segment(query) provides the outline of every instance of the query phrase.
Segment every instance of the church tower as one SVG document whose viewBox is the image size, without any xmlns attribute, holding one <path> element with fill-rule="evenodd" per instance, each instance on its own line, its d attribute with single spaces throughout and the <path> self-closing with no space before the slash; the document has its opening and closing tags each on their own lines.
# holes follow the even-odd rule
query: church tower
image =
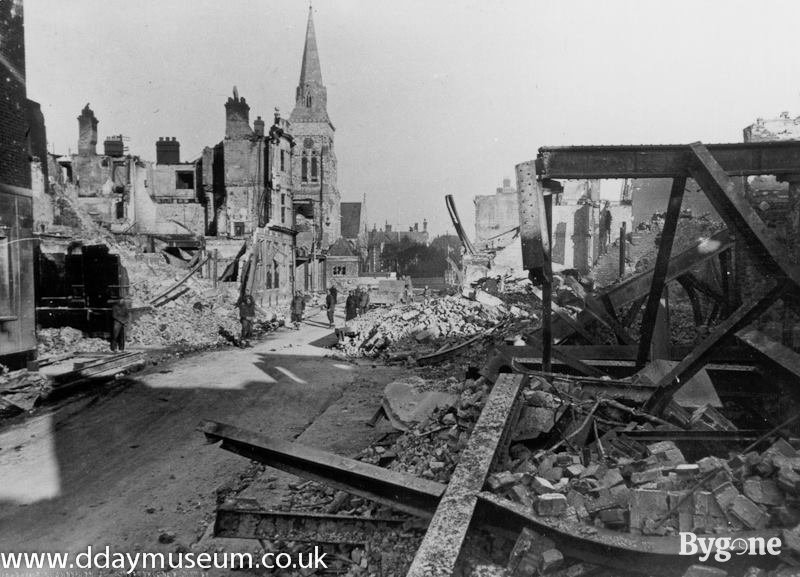
<svg viewBox="0 0 800 577">
<path fill-rule="evenodd" d="M 337 185 L 337 162 L 334 149 L 334 127 L 329 118 L 327 110 L 327 90 L 323 83 L 311 7 L 309 11 L 300 78 L 296 91 L 295 106 L 290 117 L 290 130 L 297 144 L 293 158 L 293 173 L 297 182 L 294 194 L 294 203 L 308 205 L 308 211 L 310 232 L 321 248 L 327 248 L 340 237 L 340 195 Z"/>
</svg>

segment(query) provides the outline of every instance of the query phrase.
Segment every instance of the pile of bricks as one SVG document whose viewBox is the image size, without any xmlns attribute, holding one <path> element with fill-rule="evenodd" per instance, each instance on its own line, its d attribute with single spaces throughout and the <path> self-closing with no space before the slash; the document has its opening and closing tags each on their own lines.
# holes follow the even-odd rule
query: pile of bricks
<svg viewBox="0 0 800 577">
<path fill-rule="evenodd" d="M 583 461 L 578 455 L 567 452 L 552 453 L 542 452 L 532 453 L 522 445 L 512 446 L 510 468 L 492 474 L 487 481 L 488 489 L 530 508 L 540 516 L 559 517 L 579 523 L 645 535 L 665 535 L 688 531 L 698 534 L 760 530 L 770 527 L 795 527 L 800 521 L 800 510 L 795 503 L 800 491 L 800 455 L 787 441 L 779 440 L 762 453 L 751 452 L 728 461 L 711 456 L 690 464 L 672 441 L 664 441 L 647 445 L 645 457 Z"/>
<path fill-rule="evenodd" d="M 457 343 L 464 338 L 484 331 L 501 320 L 508 312 L 504 307 L 484 304 L 459 297 L 448 296 L 386 309 L 375 309 L 348 323 L 346 339 L 337 346 L 350 357 L 390 355 L 405 351 L 411 354 L 429 353 L 449 343 Z"/>
</svg>

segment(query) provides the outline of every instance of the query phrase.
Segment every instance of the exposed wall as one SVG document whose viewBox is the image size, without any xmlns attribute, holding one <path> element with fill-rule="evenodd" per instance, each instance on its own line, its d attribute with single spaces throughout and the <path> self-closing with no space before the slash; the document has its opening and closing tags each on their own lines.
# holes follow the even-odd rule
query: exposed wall
<svg viewBox="0 0 800 577">
<path fill-rule="evenodd" d="M 0 69 L 3 81 L 2 96 L 0 100 L 0 362 L 17 368 L 30 358 L 35 358 L 36 345 L 35 328 L 33 245 L 30 241 L 33 231 L 33 202 L 31 190 L 31 168 L 28 157 L 27 120 L 27 98 L 25 80 L 25 56 L 23 6 L 21 0 L 0 0 L 0 20 L 2 24 L 2 37 L 0 41 Z"/>
<path fill-rule="evenodd" d="M 26 134 L 27 127 L 26 114 L 27 102 L 25 80 L 25 59 L 23 9 L 22 1 L 16 0 L 0 0 L 0 17 L 3 21 L 3 37 L 0 43 L 0 69 L 3 73 L 3 91 L 4 97 L 0 99 L 0 182 L 19 187 L 30 188 L 30 169 L 28 161 L 28 144 Z"/>
<path fill-rule="evenodd" d="M 329 281 L 329 285 L 335 286 L 341 290 L 354 289 L 359 283 L 359 261 L 358 256 L 328 256 L 326 260 L 326 274 Z"/>
</svg>

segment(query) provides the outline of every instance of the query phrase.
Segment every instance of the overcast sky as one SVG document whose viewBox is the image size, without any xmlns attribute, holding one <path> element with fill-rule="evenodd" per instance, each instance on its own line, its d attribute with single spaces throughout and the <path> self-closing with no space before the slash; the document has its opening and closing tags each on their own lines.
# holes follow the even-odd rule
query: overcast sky
<svg viewBox="0 0 800 577">
<path fill-rule="evenodd" d="M 795 41 L 800 2 L 739 0 L 612 1 L 314 0 L 314 18 L 330 116 L 335 126 L 342 200 L 359 200 L 366 194 L 368 222 L 408 225 L 427 218 L 434 233 L 451 231 L 443 196 L 452 193 L 471 232 L 474 195 L 493 193 L 504 176 L 514 179 L 514 164 L 533 158 L 541 145 L 715 142 L 741 142 L 741 129 L 759 117 L 777 117 L 782 110 L 800 115 L 800 52 Z M 235 84 L 251 106 L 251 117 L 270 119 L 275 106 L 289 116 L 300 71 L 308 4 L 301 0 L 69 0 L 25 0 L 28 97 L 41 103 L 51 144 L 60 154 L 77 148 L 77 116 L 88 101 L 99 119 L 99 140 L 119 132 L 129 137 L 130 152 L 153 160 L 158 136 L 176 136 L 181 143 L 182 160 L 191 160 L 224 136 L 224 103 Z"/>
</svg>

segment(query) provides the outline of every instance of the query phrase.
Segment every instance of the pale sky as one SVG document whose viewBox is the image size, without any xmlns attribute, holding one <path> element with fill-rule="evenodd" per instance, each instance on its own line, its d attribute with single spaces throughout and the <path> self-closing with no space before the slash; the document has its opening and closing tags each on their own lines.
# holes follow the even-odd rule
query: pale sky
<svg viewBox="0 0 800 577">
<path fill-rule="evenodd" d="M 534 158 L 539 146 L 741 141 L 742 128 L 761 118 L 777 117 L 782 111 L 800 115 L 800 54 L 796 42 L 800 2 L 738 0 L 628 1 L 314 0 L 314 18 L 330 117 L 335 126 L 342 200 L 360 200 L 366 195 L 369 222 L 409 225 L 427 218 L 433 233 L 452 232 L 443 197 L 452 192 L 468 231 L 473 232 L 473 196 L 493 193 L 517 163 Z M 25 0 L 28 96 L 43 106 L 51 148 L 62 154 L 77 148 L 77 116 L 88 101 L 99 119 L 99 150 L 104 137 L 121 133 L 129 137 L 130 152 L 153 161 L 158 136 L 176 136 L 181 143 L 182 160 L 191 160 L 224 136 L 224 104 L 234 84 L 251 105 L 251 122 L 259 114 L 269 122 L 276 105 L 288 117 L 299 76 L 308 4 L 301 0 L 69 0 Z"/>
</svg>

